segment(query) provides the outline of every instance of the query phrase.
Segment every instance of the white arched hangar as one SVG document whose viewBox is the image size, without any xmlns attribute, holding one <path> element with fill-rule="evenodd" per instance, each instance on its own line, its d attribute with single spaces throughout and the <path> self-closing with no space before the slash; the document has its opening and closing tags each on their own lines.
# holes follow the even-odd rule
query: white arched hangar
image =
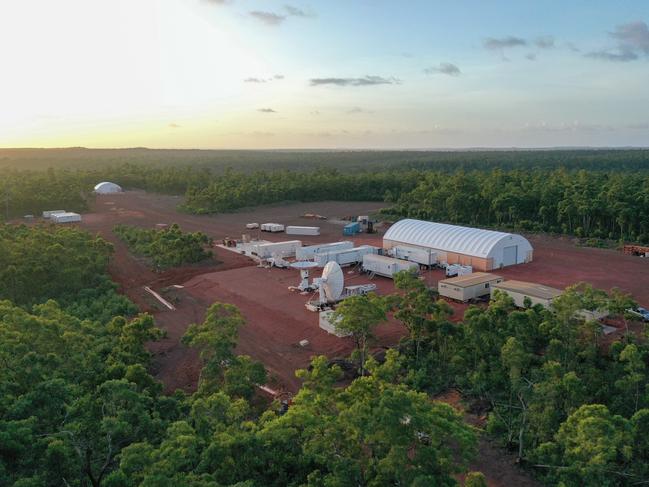
<svg viewBox="0 0 649 487">
<path fill-rule="evenodd" d="M 437 260 L 441 263 L 471 265 L 475 271 L 488 271 L 501 268 L 506 266 L 531 262 L 533 257 L 533 248 L 527 239 L 520 235 L 488 230 L 410 219 L 404 219 L 393 224 L 384 235 L 383 245 L 386 250 L 399 246 L 419 247 L 429 249 L 437 254 Z"/>
</svg>

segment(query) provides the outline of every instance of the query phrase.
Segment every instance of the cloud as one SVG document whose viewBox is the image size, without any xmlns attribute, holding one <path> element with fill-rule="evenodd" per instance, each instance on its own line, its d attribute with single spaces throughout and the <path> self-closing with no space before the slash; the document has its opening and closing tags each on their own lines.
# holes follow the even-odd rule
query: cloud
<svg viewBox="0 0 649 487">
<path fill-rule="evenodd" d="M 616 62 L 626 62 L 636 60 L 638 59 L 638 55 L 631 50 L 627 49 L 621 49 L 617 51 L 604 50 L 594 51 L 585 54 L 585 56 L 594 59 Z"/>
<path fill-rule="evenodd" d="M 283 75 L 278 74 L 268 78 L 253 77 L 245 78 L 243 81 L 246 83 L 255 83 L 259 84 L 271 82 L 277 80 L 282 80 L 286 77 Z"/>
<path fill-rule="evenodd" d="M 256 10 L 249 12 L 249 15 L 267 25 L 276 26 L 274 25 L 279 25 L 286 20 L 286 16 L 271 12 L 265 11 L 258 11 Z"/>
<path fill-rule="evenodd" d="M 314 78 L 310 79 L 310 85 L 313 86 L 329 85 L 342 86 L 369 86 L 391 84 L 400 84 L 401 82 L 399 79 L 392 77 L 387 78 L 385 77 L 370 75 L 358 78 L 339 78 L 335 77 L 321 78 Z"/>
<path fill-rule="evenodd" d="M 369 113 L 373 113 L 373 111 L 365 109 L 361 107 L 356 106 L 346 111 L 348 112 L 345 113 L 350 114 L 354 114 Z"/>
<path fill-rule="evenodd" d="M 271 108 L 260 108 L 256 111 L 263 113 L 277 113 L 277 111 Z"/>
<path fill-rule="evenodd" d="M 231 0 L 203 0 L 206 1 L 208 3 L 218 5 L 226 5 L 224 4 L 230 3 Z"/>
<path fill-rule="evenodd" d="M 451 76 L 458 76 L 462 73 L 459 67 L 451 63 L 443 62 L 437 67 L 430 67 L 424 69 L 424 73 L 429 74 L 443 74 Z"/>
<path fill-rule="evenodd" d="M 484 40 L 483 45 L 486 49 L 491 50 L 501 50 L 505 48 L 519 47 L 527 45 L 527 41 L 521 38 L 512 36 L 509 36 L 501 38 L 496 38 L 490 37 Z"/>
<path fill-rule="evenodd" d="M 311 17 L 315 17 L 315 13 L 301 9 L 291 5 L 286 5 L 285 4 L 284 9 L 287 15 L 297 17 L 302 17 L 306 18 Z"/>
<path fill-rule="evenodd" d="M 616 26 L 615 31 L 609 32 L 609 36 L 615 39 L 616 43 L 615 47 L 593 51 L 585 54 L 586 57 L 608 61 L 619 62 L 627 62 L 636 60 L 642 55 L 649 56 L 649 28 L 645 22 L 641 21 L 636 21 Z"/>
<path fill-rule="evenodd" d="M 535 39 L 534 44 L 537 48 L 542 49 L 551 49 L 555 47 L 555 41 L 553 36 L 543 36 Z"/>
<path fill-rule="evenodd" d="M 538 56 L 534 53 L 528 53 L 525 57 L 527 60 L 532 61 L 536 61 L 537 57 Z"/>
<path fill-rule="evenodd" d="M 169 122 L 168 127 L 174 129 L 179 128 L 182 126 L 176 123 L 170 123 Z"/>
</svg>

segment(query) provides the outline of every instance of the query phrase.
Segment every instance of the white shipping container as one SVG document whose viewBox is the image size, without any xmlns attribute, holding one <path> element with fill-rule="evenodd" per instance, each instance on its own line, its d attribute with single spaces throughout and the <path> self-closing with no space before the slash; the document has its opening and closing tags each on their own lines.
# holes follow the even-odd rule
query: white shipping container
<svg viewBox="0 0 649 487">
<path fill-rule="evenodd" d="M 295 255 L 297 249 L 301 247 L 301 241 L 297 240 L 289 241 L 259 244 L 252 246 L 251 252 L 262 258 L 268 258 L 275 255 L 282 257 L 290 257 Z"/>
<path fill-rule="evenodd" d="M 283 232 L 285 228 L 284 225 L 279 224 L 275 223 L 265 223 L 261 224 L 261 231 L 266 231 L 274 233 L 279 232 Z"/>
<path fill-rule="evenodd" d="M 308 260 L 313 259 L 316 253 L 322 253 L 340 250 L 346 250 L 354 248 L 354 243 L 350 241 L 343 241 L 339 242 L 312 245 L 299 248 L 296 252 L 296 260 Z"/>
<path fill-rule="evenodd" d="M 406 246 L 396 246 L 392 248 L 392 253 L 395 258 L 409 261 L 428 266 L 434 265 L 437 261 L 437 253 L 429 249 Z"/>
<path fill-rule="evenodd" d="M 81 215 L 76 213 L 68 212 L 63 213 L 57 213 L 51 214 L 51 220 L 55 223 L 59 223 L 80 222 L 81 220 Z"/>
<path fill-rule="evenodd" d="M 466 266 L 458 264 L 447 264 L 445 273 L 447 277 L 459 276 L 471 274 L 473 270 L 472 266 Z"/>
<path fill-rule="evenodd" d="M 299 235 L 311 235 L 315 236 L 320 235 L 320 227 L 304 226 L 286 226 L 285 230 L 286 234 Z"/>
<path fill-rule="evenodd" d="M 371 254 L 363 255 L 363 270 L 367 272 L 372 272 L 376 274 L 391 278 L 398 272 L 411 270 L 416 272 L 419 268 L 419 264 L 417 263 L 393 258 L 385 256 Z"/>
<path fill-rule="evenodd" d="M 355 248 L 344 250 L 339 250 L 327 252 L 317 253 L 314 256 L 314 260 L 318 263 L 319 267 L 324 267 L 328 262 L 333 261 L 337 262 L 341 266 L 362 262 L 364 254 L 377 254 L 379 249 L 373 246 L 364 245 Z"/>
<path fill-rule="evenodd" d="M 43 218 L 49 219 L 54 214 L 60 214 L 67 213 L 66 210 L 49 210 L 47 211 L 43 211 L 42 214 Z"/>
</svg>

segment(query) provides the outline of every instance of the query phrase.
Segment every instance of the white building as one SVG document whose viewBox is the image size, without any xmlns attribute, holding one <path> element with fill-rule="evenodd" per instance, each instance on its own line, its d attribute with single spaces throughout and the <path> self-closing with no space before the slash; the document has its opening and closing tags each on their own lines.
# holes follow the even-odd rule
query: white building
<svg viewBox="0 0 649 487">
<path fill-rule="evenodd" d="M 533 249 L 530 243 L 521 235 L 412 219 L 405 219 L 399 221 L 390 227 L 384 236 L 383 241 L 384 248 L 389 250 L 397 246 L 405 245 L 425 248 L 435 252 L 438 262 L 444 264 L 452 264 L 471 265 L 475 271 L 488 271 L 501 268 L 506 266 L 531 262 L 533 257 Z"/>
<path fill-rule="evenodd" d="M 109 182 L 101 182 L 94 186 L 94 192 L 98 194 L 110 194 L 119 193 L 123 191 L 121 187 L 115 183 Z"/>
</svg>

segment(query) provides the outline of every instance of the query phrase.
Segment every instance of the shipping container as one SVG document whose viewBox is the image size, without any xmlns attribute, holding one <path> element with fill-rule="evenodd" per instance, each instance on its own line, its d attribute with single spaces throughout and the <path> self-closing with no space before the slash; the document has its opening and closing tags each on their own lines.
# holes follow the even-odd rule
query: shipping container
<svg viewBox="0 0 649 487">
<path fill-rule="evenodd" d="M 275 223 L 264 223 L 262 224 L 261 225 L 261 231 L 265 231 L 275 233 L 279 232 L 283 232 L 285 229 L 284 225 L 279 224 Z"/>
<path fill-rule="evenodd" d="M 358 263 L 362 262 L 364 255 L 371 254 L 377 254 L 379 249 L 376 247 L 365 245 L 350 249 L 332 251 L 317 253 L 314 256 L 314 261 L 316 261 L 320 267 L 324 267 L 328 262 L 333 261 L 342 266 Z"/>
<path fill-rule="evenodd" d="M 472 266 L 468 265 L 452 264 L 447 264 L 445 268 L 445 273 L 447 278 L 448 277 L 461 276 L 471 274 L 473 270 Z"/>
<path fill-rule="evenodd" d="M 80 214 L 69 212 L 62 213 L 55 213 L 50 216 L 51 220 L 55 223 L 61 223 L 80 222 L 82 218 Z"/>
<path fill-rule="evenodd" d="M 315 254 L 335 251 L 352 249 L 354 246 L 353 242 L 349 241 L 340 241 L 342 242 L 337 242 L 321 244 L 317 244 L 309 246 L 305 246 L 296 250 L 296 260 L 309 260 L 313 259 Z"/>
<path fill-rule="evenodd" d="M 363 271 L 380 275 L 391 278 L 398 272 L 403 271 L 418 271 L 420 265 L 416 263 L 385 256 L 373 254 L 368 254 L 363 256 Z"/>
<path fill-rule="evenodd" d="M 315 236 L 320 235 L 320 227 L 306 226 L 286 226 L 285 230 L 286 234 L 297 235 L 308 235 Z"/>
<path fill-rule="evenodd" d="M 49 210 L 47 211 L 43 211 L 42 214 L 43 218 L 48 219 L 54 214 L 58 214 L 67 213 L 66 210 Z"/>
<path fill-rule="evenodd" d="M 349 236 L 354 235 L 361 232 L 361 226 L 359 222 L 354 222 L 352 223 L 346 224 L 343 229 L 343 235 Z"/>
<path fill-rule="evenodd" d="M 427 248 L 404 246 L 396 246 L 391 249 L 391 255 L 396 258 L 406 260 L 427 266 L 431 266 L 437 263 L 437 254 L 432 250 Z"/>
<path fill-rule="evenodd" d="M 282 257 L 291 257 L 295 255 L 297 249 L 301 247 L 301 241 L 297 240 L 289 241 L 267 243 L 263 243 L 255 245 L 252 245 L 250 250 L 252 254 L 256 255 L 260 258 L 264 259 L 276 255 Z"/>
</svg>

